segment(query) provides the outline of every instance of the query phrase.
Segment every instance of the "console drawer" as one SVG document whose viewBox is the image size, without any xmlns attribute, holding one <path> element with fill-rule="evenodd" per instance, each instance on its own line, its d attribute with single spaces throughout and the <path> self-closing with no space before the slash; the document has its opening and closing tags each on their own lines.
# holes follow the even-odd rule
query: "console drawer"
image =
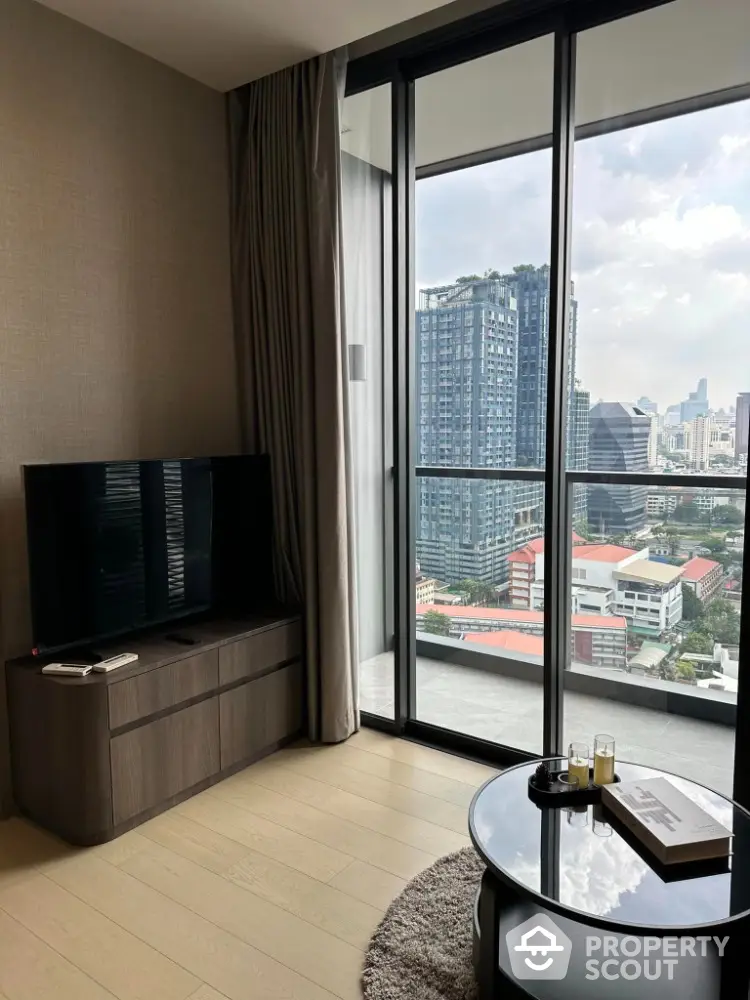
<svg viewBox="0 0 750 1000">
<path fill-rule="evenodd" d="M 115 737 L 111 742 L 112 801 L 114 826 L 155 807 L 168 805 L 171 798 L 217 773 L 220 765 L 218 698 L 212 698 Z"/>
<path fill-rule="evenodd" d="M 302 725 L 302 669 L 300 663 L 294 663 L 282 669 L 220 695 L 221 770 L 258 755 L 265 749 L 298 733 Z"/>
<path fill-rule="evenodd" d="M 255 676 L 271 667 L 287 662 L 299 657 L 301 652 L 301 623 L 295 622 L 277 628 L 273 628 L 254 636 L 224 645 L 219 650 L 219 681 L 222 686 Z"/>
<path fill-rule="evenodd" d="M 177 705 L 215 689 L 218 683 L 218 651 L 214 649 L 166 665 L 151 671 L 109 686 L 108 692 L 109 706 L 109 725 L 112 730 Z"/>
</svg>

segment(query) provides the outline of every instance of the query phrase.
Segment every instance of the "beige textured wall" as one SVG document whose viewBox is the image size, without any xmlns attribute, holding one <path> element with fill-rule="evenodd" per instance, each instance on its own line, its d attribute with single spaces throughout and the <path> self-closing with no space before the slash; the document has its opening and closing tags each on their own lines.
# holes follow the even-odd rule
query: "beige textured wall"
<svg viewBox="0 0 750 1000">
<path fill-rule="evenodd" d="M 212 453 L 236 450 L 239 444 L 229 285 L 228 203 L 223 96 L 28 0 L 0 0 L 0 625 L 6 656 L 27 651 L 31 642 L 20 464 L 32 460 L 58 461 Z M 8 805 L 4 680 L 0 675 L 0 809 Z"/>
</svg>

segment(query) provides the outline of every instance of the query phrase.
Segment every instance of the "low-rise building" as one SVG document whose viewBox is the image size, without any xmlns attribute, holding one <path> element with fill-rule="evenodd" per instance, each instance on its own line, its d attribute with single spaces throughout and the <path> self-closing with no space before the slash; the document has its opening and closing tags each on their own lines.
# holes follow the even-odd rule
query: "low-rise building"
<svg viewBox="0 0 750 1000">
<path fill-rule="evenodd" d="M 509 574 L 509 597 L 512 607 L 526 610 L 543 608 L 543 596 L 539 598 L 539 593 L 543 591 L 543 583 L 541 589 L 532 587 L 538 580 L 543 581 L 544 573 L 544 538 L 537 538 L 528 542 L 508 556 Z M 573 531 L 572 537 L 574 549 L 585 541 Z M 532 589 L 536 596 L 532 598 Z"/>
<path fill-rule="evenodd" d="M 435 599 L 436 581 L 432 578 L 424 577 L 418 574 L 415 585 L 416 595 L 416 604 L 432 604 Z"/>
<path fill-rule="evenodd" d="M 571 622 L 571 654 L 573 661 L 595 666 L 625 668 L 627 664 L 627 622 L 623 617 L 586 614 L 573 614 Z M 509 631 L 542 637 L 544 630 L 544 616 L 542 612 L 505 608 L 453 607 L 449 608 L 439 605 L 423 605 L 416 608 L 417 628 L 419 632 L 423 614 L 437 610 L 451 618 L 451 636 L 459 640 L 468 634 L 497 633 Z"/>
<path fill-rule="evenodd" d="M 616 612 L 627 619 L 632 631 L 644 635 L 657 636 L 673 628 L 682 620 L 683 604 L 681 584 L 682 568 L 644 558 L 638 558 L 618 567 L 613 573 L 613 578 L 616 582 Z"/>
<path fill-rule="evenodd" d="M 654 637 L 674 627 L 682 618 L 682 593 L 680 585 L 681 568 L 651 560 L 648 548 L 638 549 L 607 543 L 586 543 L 579 539 L 572 552 L 572 572 L 571 601 L 573 614 L 617 615 L 627 618 L 630 625 L 640 634 Z M 511 578 L 519 581 L 515 586 L 515 606 L 541 612 L 544 608 L 544 559 L 542 550 L 532 552 L 528 546 L 518 552 L 519 559 L 514 565 L 522 568 L 512 571 Z M 524 579 L 520 583 L 520 571 Z"/>
<path fill-rule="evenodd" d="M 713 560 L 697 556 L 692 558 L 682 566 L 682 580 L 696 595 L 704 603 L 711 599 L 722 586 L 724 573 L 721 564 Z"/>
<path fill-rule="evenodd" d="M 531 587 L 536 579 L 536 567 L 537 557 L 540 557 L 543 565 L 544 538 L 538 538 L 528 542 L 519 549 L 513 552 L 508 557 L 509 573 L 509 598 L 513 607 L 521 609 L 528 609 L 532 608 L 531 595 Z"/>
</svg>

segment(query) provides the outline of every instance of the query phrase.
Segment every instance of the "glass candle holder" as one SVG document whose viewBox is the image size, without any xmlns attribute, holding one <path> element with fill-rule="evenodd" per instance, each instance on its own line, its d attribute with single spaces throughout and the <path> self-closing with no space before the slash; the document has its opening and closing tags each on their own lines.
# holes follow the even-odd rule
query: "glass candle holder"
<svg viewBox="0 0 750 1000">
<path fill-rule="evenodd" d="M 613 737 L 607 734 L 600 734 L 594 737 L 594 767 L 593 780 L 595 784 L 600 785 L 608 784 L 614 782 L 615 764 L 615 741 Z"/>
<path fill-rule="evenodd" d="M 570 742 L 568 750 L 568 776 L 577 776 L 580 789 L 588 788 L 589 783 L 589 749 L 588 745 L 577 742 Z"/>
<path fill-rule="evenodd" d="M 558 776 L 557 781 L 563 791 L 578 791 L 579 787 L 579 781 L 577 776 L 574 776 L 567 773 L 563 773 Z"/>
</svg>

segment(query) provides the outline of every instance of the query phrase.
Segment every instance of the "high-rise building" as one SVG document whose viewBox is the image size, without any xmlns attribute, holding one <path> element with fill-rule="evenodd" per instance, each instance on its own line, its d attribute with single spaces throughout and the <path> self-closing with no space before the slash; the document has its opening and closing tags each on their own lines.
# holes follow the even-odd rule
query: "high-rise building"
<svg viewBox="0 0 750 1000">
<path fill-rule="evenodd" d="M 524 265 L 509 274 L 422 290 L 417 315 L 417 462 L 423 465 L 485 468 L 544 467 L 546 438 L 549 268 Z M 524 542 L 544 534 L 544 485 L 536 482 L 445 479 L 429 478 L 418 481 L 417 557 L 426 575 L 450 582 L 470 578 L 501 585 L 508 577 L 507 554 Z M 576 386 L 574 379 L 577 309 L 571 284 L 570 347 L 567 456 L 568 469 L 587 469 L 589 395 Z M 586 519 L 587 489 L 577 484 L 572 495 L 574 524 Z"/>
<path fill-rule="evenodd" d="M 664 422 L 666 427 L 678 426 L 681 421 L 680 416 L 681 404 L 675 404 L 667 407 Z"/>
<path fill-rule="evenodd" d="M 636 406 L 644 412 L 653 415 L 657 414 L 658 410 L 658 404 L 646 396 L 643 396 L 638 399 Z"/>
<path fill-rule="evenodd" d="M 737 397 L 735 412 L 735 456 L 738 460 L 741 456 L 747 456 L 750 442 L 750 392 L 741 392 Z"/>
<path fill-rule="evenodd" d="M 518 358 L 516 460 L 517 467 L 544 467 L 545 463 L 549 330 L 549 298 L 550 266 L 521 265 L 502 277 L 516 299 L 518 314 Z M 577 302 L 574 296 L 574 284 L 570 284 L 569 339 L 568 426 L 567 445 L 568 469 L 582 470 L 587 468 L 588 450 L 588 413 L 590 398 L 588 393 L 582 393 L 575 381 L 577 342 Z M 534 484 L 519 484 L 521 501 L 543 511 L 543 486 Z M 587 490 L 576 485 L 573 496 L 573 522 L 586 519 Z"/>
<path fill-rule="evenodd" d="M 516 412 L 517 416 L 516 453 L 515 464 L 519 467 L 544 467 L 545 459 L 548 336 L 549 324 L 549 266 L 522 265 L 502 277 L 516 300 L 518 312 L 518 372 Z"/>
<path fill-rule="evenodd" d="M 707 416 L 697 416 L 692 421 L 690 439 L 690 460 L 694 471 L 704 471 L 709 468 L 709 455 L 711 436 L 711 419 Z"/>
<path fill-rule="evenodd" d="M 567 449 L 567 470 L 587 470 L 589 466 L 589 429 L 590 393 L 575 387 L 572 393 L 569 407 Z M 572 488 L 572 523 L 576 525 L 587 520 L 588 488 L 583 484 L 574 484 Z"/>
<path fill-rule="evenodd" d="M 709 409 L 707 382 L 707 378 L 701 378 L 698 383 L 696 392 L 689 393 L 688 399 L 683 401 L 680 405 L 680 422 L 687 423 L 691 422 L 695 417 L 708 415 Z"/>
<path fill-rule="evenodd" d="M 487 279 L 422 290 L 416 319 L 417 343 L 416 425 L 418 465 L 487 468 L 514 467 L 516 459 L 516 416 L 518 317 L 516 301 L 506 281 Z M 418 483 L 417 556 L 424 574 L 450 583 L 467 578 L 498 584 L 507 578 L 507 555 L 515 548 L 515 484 L 482 479 L 419 478 Z"/>
<path fill-rule="evenodd" d="M 644 472 L 648 470 L 648 444 L 651 424 L 649 415 L 631 404 L 616 402 L 600 402 L 593 407 L 589 416 L 590 427 L 589 442 L 589 468 L 594 471 Z M 643 486 L 621 485 L 597 485 L 589 487 L 588 502 L 588 519 L 592 529 L 604 535 L 629 534 L 645 525 L 647 488 Z"/>
<path fill-rule="evenodd" d="M 658 460 L 659 428 L 659 418 L 654 412 L 650 416 L 650 423 L 648 445 L 648 464 L 649 468 L 656 468 Z M 642 409 L 639 405 L 638 409 Z M 643 412 L 650 412 L 644 410 Z"/>
</svg>

